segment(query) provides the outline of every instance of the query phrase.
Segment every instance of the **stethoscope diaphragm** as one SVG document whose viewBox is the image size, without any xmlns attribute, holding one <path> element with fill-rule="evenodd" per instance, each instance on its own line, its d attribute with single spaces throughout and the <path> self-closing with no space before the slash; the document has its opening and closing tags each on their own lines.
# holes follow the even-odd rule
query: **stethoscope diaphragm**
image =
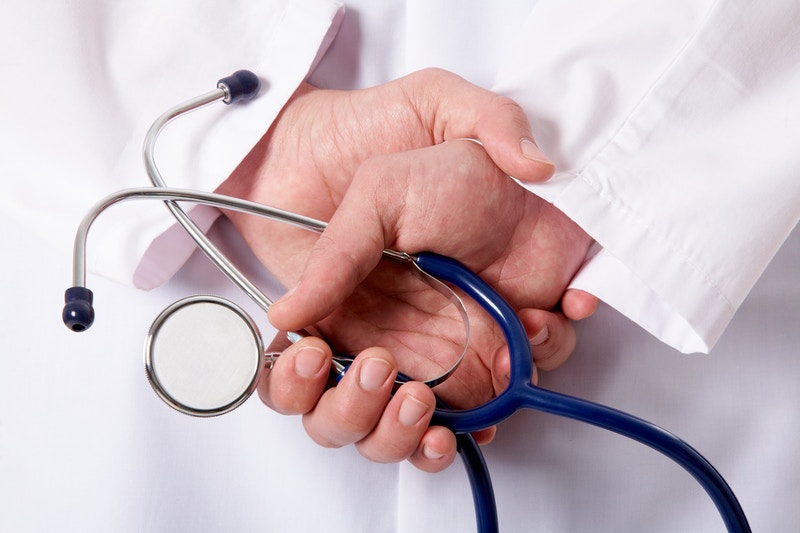
<svg viewBox="0 0 800 533">
<path fill-rule="evenodd" d="M 265 363 L 263 343 L 258 328 L 246 312 L 234 303 L 220 297 L 203 295 L 184 298 L 167 307 L 154 321 L 147 334 L 144 353 L 146 373 L 153 389 L 168 405 L 185 414 L 206 417 L 227 413 L 242 404 L 254 391 Z"/>
</svg>

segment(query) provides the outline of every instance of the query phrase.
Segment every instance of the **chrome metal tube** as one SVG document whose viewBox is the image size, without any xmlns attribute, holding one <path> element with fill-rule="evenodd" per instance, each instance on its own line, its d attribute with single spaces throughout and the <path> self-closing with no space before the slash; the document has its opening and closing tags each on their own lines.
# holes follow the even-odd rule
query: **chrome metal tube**
<svg viewBox="0 0 800 533">
<path fill-rule="evenodd" d="M 85 215 L 77 230 L 73 250 L 73 286 L 85 286 L 86 276 L 86 245 L 89 228 L 101 213 L 114 204 L 129 200 L 154 199 L 165 201 L 186 201 L 255 215 L 285 223 L 300 228 L 320 233 L 327 227 L 327 223 L 295 213 L 246 200 L 224 195 L 193 190 L 163 187 L 144 187 L 120 190 L 100 200 Z"/>
<path fill-rule="evenodd" d="M 197 226 L 191 218 L 174 200 L 166 200 L 165 204 L 172 214 L 207 257 L 234 283 L 258 305 L 267 312 L 272 302 L 262 291 L 242 274 L 238 269 L 208 238 Z M 158 188 L 166 188 L 167 186 L 155 163 L 154 148 L 159 134 L 167 124 L 179 116 L 214 102 L 227 99 L 229 93 L 222 88 L 218 88 L 214 90 L 178 105 L 162 114 L 151 126 L 145 138 L 143 153 L 145 167 L 148 175 L 154 186 Z"/>
</svg>

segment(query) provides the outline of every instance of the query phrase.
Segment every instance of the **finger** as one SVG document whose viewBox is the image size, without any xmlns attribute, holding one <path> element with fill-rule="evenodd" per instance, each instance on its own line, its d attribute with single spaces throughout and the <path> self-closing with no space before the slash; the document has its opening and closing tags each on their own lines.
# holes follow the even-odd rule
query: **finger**
<svg viewBox="0 0 800 533">
<path fill-rule="evenodd" d="M 493 440 L 496 435 L 497 431 L 497 426 L 491 426 L 491 427 L 478 431 L 471 433 L 477 444 L 482 446 L 488 444 Z"/>
<path fill-rule="evenodd" d="M 325 342 L 318 338 L 308 337 L 288 346 L 277 359 L 272 367 L 260 381 L 258 387 L 259 398 L 272 409 L 282 414 L 303 414 L 313 409 L 326 387 L 331 361 L 331 351 Z M 285 334 L 279 333 L 269 349 L 270 352 L 275 346 L 285 345 Z"/>
<path fill-rule="evenodd" d="M 457 443 L 455 435 L 449 429 L 439 426 L 432 426 L 427 429 L 418 447 L 409 458 L 409 462 L 417 468 L 428 473 L 434 473 L 441 472 L 452 464 L 455 459 L 457 452 Z"/>
<path fill-rule="evenodd" d="M 377 265 L 385 248 L 391 246 L 401 250 L 412 251 L 434 245 L 440 253 L 446 253 L 460 237 L 443 235 L 438 231 L 452 216 L 452 209 L 440 207 L 445 198 L 456 204 L 454 197 L 461 192 L 453 186 L 465 180 L 467 172 L 479 175 L 491 175 L 500 180 L 505 180 L 481 148 L 472 143 L 450 143 L 399 153 L 373 157 L 359 167 L 346 194 L 323 233 L 310 252 L 298 285 L 272 305 L 269 311 L 270 322 L 278 329 L 295 330 L 320 321 L 340 306 Z M 481 185 L 491 194 L 494 190 L 489 180 L 482 177 Z M 461 226 L 461 233 L 466 234 L 476 229 L 467 222 Z M 482 220 L 479 215 L 471 220 Z"/>
<path fill-rule="evenodd" d="M 392 173 L 396 166 L 383 164 L 377 158 L 361 167 L 341 204 L 311 251 L 297 286 L 273 304 L 268 313 L 271 324 L 280 330 L 297 330 L 319 321 L 336 309 L 368 275 L 379 262 L 386 242 L 385 227 L 394 225 L 397 218 L 394 204 L 384 202 L 379 205 L 375 198 L 375 181 L 369 177 L 378 173 L 387 177 L 386 182 L 393 184 Z"/>
<path fill-rule="evenodd" d="M 398 462 L 410 457 L 421 445 L 422 437 L 426 433 L 435 405 L 435 398 L 432 390 L 424 384 L 417 382 L 409 382 L 402 385 L 388 403 L 380 419 L 371 432 L 355 445 L 357 450 L 365 457 L 375 462 L 383 463 Z M 449 452 L 449 449 L 439 450 L 441 443 L 436 443 L 437 451 Z"/>
<path fill-rule="evenodd" d="M 507 174 L 526 182 L 539 182 L 550 179 L 556 167 L 536 144 L 528 118 L 522 108 L 512 100 L 473 85 L 456 75 L 439 69 L 427 69 L 408 76 L 408 90 L 412 96 L 412 100 L 430 114 L 420 113 L 420 117 L 431 116 L 433 121 L 430 126 L 434 131 L 434 136 L 444 140 L 467 137 L 473 137 L 480 140 L 494 163 Z"/>
<path fill-rule="evenodd" d="M 546 371 L 553 370 L 565 362 L 574 350 L 577 340 L 576 334 L 571 322 L 561 313 L 545 311 L 538 309 L 522 309 L 518 314 L 529 335 L 529 340 L 535 365 L 538 369 Z"/>
<path fill-rule="evenodd" d="M 395 363 L 388 351 L 380 348 L 370 348 L 358 355 L 337 386 L 325 391 L 314 409 L 303 416 L 303 423 L 306 431 L 315 442 L 326 447 L 340 447 L 360 441 L 368 435 L 379 422 L 389 400 L 397 371 Z"/>
<path fill-rule="evenodd" d="M 561 308 L 566 317 L 572 320 L 582 320 L 591 316 L 596 310 L 599 304 L 598 298 L 584 291 L 577 289 L 571 289 L 566 291 L 561 300 Z"/>
<path fill-rule="evenodd" d="M 476 127 L 476 134 L 483 144 L 490 157 L 503 172 L 524 182 L 544 182 L 555 173 L 555 165 L 537 145 L 523 110 L 512 100 L 494 95 L 488 106 L 484 109 L 485 113 L 478 120 Z"/>
<path fill-rule="evenodd" d="M 537 309 L 522 309 L 518 314 L 529 336 L 529 341 L 534 362 L 534 372 L 531 378 L 534 384 L 538 382 L 538 370 L 548 371 L 557 368 L 566 361 L 573 351 L 577 342 L 575 332 L 570 321 L 563 314 Z M 499 394 L 508 387 L 510 380 L 511 365 L 509 352 L 507 346 L 503 345 L 495 353 L 492 358 L 492 380 L 495 393 Z"/>
<path fill-rule="evenodd" d="M 511 376 L 511 361 L 507 345 L 502 345 L 495 353 L 492 358 L 492 384 L 495 394 L 498 395 L 507 389 L 509 385 Z M 483 444 L 487 443 L 493 439 L 494 433 L 487 435 L 474 435 L 479 444 Z M 534 363 L 533 373 L 531 379 L 534 384 L 538 383 L 538 369 Z M 489 438 L 485 442 L 480 439 Z"/>
</svg>

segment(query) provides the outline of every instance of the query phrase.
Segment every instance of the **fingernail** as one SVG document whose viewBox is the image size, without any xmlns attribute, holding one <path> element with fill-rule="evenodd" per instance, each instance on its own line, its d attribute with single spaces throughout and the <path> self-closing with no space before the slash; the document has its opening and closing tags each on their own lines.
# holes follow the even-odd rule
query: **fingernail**
<svg viewBox="0 0 800 533">
<path fill-rule="evenodd" d="M 548 340 L 549 336 L 549 330 L 546 324 L 539 332 L 529 339 L 529 343 L 533 346 L 538 346 L 542 344 Z"/>
<path fill-rule="evenodd" d="M 300 377 L 309 378 L 316 376 L 322 369 L 327 359 L 325 352 L 319 348 L 311 346 L 303 348 L 296 353 L 294 363 L 296 372 Z"/>
<path fill-rule="evenodd" d="M 360 367 L 359 376 L 359 381 L 362 388 L 367 391 L 376 391 L 383 385 L 392 373 L 392 367 L 387 361 L 375 358 L 371 358 L 364 361 Z"/>
<path fill-rule="evenodd" d="M 526 158 L 550 165 L 553 165 L 552 161 L 548 158 L 534 142 L 529 139 L 522 139 L 520 143 L 522 153 Z"/>
<path fill-rule="evenodd" d="M 409 394 L 404 399 L 400 407 L 398 418 L 402 425 L 407 426 L 412 426 L 419 422 L 429 409 L 428 405 Z"/>
<path fill-rule="evenodd" d="M 446 455 L 444 454 L 432 449 L 429 445 L 423 445 L 422 449 L 422 453 L 424 457 L 430 460 L 434 460 L 435 461 L 440 459 Z"/>
</svg>

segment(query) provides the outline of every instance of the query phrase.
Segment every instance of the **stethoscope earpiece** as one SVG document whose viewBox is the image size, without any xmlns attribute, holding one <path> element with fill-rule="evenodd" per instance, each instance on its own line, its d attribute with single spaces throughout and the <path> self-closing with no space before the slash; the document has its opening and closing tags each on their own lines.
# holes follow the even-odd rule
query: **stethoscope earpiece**
<svg viewBox="0 0 800 533">
<path fill-rule="evenodd" d="M 73 331 L 78 332 L 86 331 L 93 323 L 95 315 L 93 307 L 93 292 L 87 288 L 80 286 L 75 286 L 65 290 L 65 303 L 62 314 L 62 318 L 65 325 Z"/>
<path fill-rule="evenodd" d="M 241 100 L 247 100 L 256 96 L 260 90 L 261 82 L 257 75 L 248 70 L 239 70 L 228 76 L 219 80 L 217 87 L 225 92 L 226 95 L 223 101 L 226 105 Z"/>
</svg>

